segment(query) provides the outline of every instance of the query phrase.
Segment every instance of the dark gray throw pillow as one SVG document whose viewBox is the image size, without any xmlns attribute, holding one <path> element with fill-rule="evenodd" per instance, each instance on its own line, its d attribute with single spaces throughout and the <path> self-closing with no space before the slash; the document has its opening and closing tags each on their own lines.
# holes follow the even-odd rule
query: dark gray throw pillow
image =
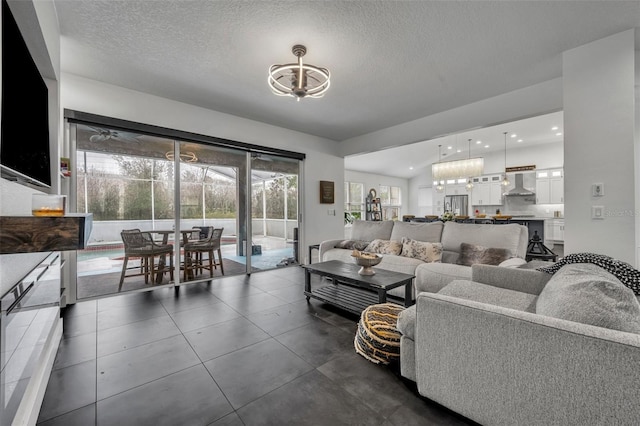
<svg viewBox="0 0 640 426">
<path fill-rule="evenodd" d="M 470 266 L 474 264 L 482 264 L 498 266 L 502 262 L 512 257 L 510 252 L 508 249 L 498 248 L 488 248 L 481 246 L 462 242 L 460 246 L 460 254 L 457 261 L 457 264 L 466 266 Z"/>
<path fill-rule="evenodd" d="M 361 251 L 365 249 L 369 244 L 369 242 L 367 241 L 353 240 L 343 240 L 334 247 L 339 248 L 340 248 L 352 250 L 357 250 Z"/>
</svg>

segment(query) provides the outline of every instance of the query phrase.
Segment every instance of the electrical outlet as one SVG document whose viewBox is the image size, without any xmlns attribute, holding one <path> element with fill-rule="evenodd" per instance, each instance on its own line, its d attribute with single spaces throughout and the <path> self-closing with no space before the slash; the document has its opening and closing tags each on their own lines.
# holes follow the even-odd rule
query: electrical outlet
<svg viewBox="0 0 640 426">
<path fill-rule="evenodd" d="M 592 196 L 597 197 L 604 196 L 604 187 L 603 183 L 593 183 L 592 186 Z"/>
<path fill-rule="evenodd" d="M 592 219 L 604 219 L 604 206 L 592 206 Z"/>
<path fill-rule="evenodd" d="M 334 209 L 329 209 L 327 213 L 327 214 L 331 216 L 335 216 L 336 213 Z"/>
</svg>

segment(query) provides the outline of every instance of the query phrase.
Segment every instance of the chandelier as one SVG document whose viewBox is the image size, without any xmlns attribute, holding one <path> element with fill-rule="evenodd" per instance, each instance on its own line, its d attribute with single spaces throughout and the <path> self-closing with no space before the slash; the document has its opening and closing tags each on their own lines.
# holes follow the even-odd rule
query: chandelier
<svg viewBox="0 0 640 426">
<path fill-rule="evenodd" d="M 281 96 L 290 96 L 296 98 L 297 101 L 304 97 L 317 98 L 323 97 L 330 85 L 330 73 L 327 69 L 307 64 L 303 64 L 302 58 L 306 53 L 306 47 L 302 45 L 294 45 L 291 52 L 298 58 L 297 63 L 293 63 L 281 65 L 272 65 L 269 70 L 268 82 L 274 94 Z"/>
<path fill-rule="evenodd" d="M 463 178 L 469 178 L 475 176 L 479 176 L 483 174 L 484 164 L 484 158 L 470 158 L 470 139 L 469 141 L 469 158 L 460 160 L 456 160 L 444 162 L 440 162 L 432 164 L 432 173 L 433 179 L 438 181 L 443 180 Z"/>
<path fill-rule="evenodd" d="M 191 151 L 187 151 L 185 152 L 180 152 L 179 157 L 180 161 L 190 163 L 196 162 L 198 159 L 195 153 Z M 166 156 L 167 160 L 174 161 L 175 156 L 173 151 L 169 151 L 165 153 L 165 158 Z"/>
</svg>

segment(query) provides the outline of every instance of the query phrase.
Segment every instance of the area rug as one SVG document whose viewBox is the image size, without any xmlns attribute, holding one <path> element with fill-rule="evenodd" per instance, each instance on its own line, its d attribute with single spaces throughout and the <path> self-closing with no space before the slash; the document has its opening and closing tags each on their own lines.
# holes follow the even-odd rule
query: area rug
<svg viewBox="0 0 640 426">
<path fill-rule="evenodd" d="M 164 285 L 168 283 L 169 275 L 165 274 L 162 284 L 145 284 L 143 276 L 137 276 L 129 278 L 125 278 L 121 291 L 117 291 L 120 279 L 120 272 L 110 272 L 112 273 L 79 276 L 77 280 L 77 298 L 81 299 L 112 294 L 124 293 L 128 291 Z M 244 264 L 223 258 L 223 263 L 225 274 L 224 276 L 241 275 L 246 273 L 246 267 Z M 222 276 L 220 269 L 214 270 L 214 279 Z M 201 275 L 196 278 L 206 277 L 209 275 Z M 252 268 L 252 271 L 257 271 L 257 268 Z M 132 271 L 128 273 L 136 273 Z M 204 274 L 208 274 L 207 270 Z"/>
</svg>

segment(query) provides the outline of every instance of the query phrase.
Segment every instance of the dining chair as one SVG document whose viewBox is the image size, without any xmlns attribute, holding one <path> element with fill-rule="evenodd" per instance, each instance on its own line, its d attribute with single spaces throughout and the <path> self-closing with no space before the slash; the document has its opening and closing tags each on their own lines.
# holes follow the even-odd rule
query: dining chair
<svg viewBox="0 0 640 426">
<path fill-rule="evenodd" d="M 185 259 L 184 266 L 184 272 L 185 280 L 189 278 L 192 273 L 200 273 L 205 269 L 210 270 L 210 277 L 213 277 L 213 270 L 220 266 L 221 275 L 224 275 L 223 265 L 221 251 L 221 237 L 224 228 L 202 227 L 193 227 L 196 228 L 209 228 L 204 231 L 205 238 L 187 242 L 184 246 Z M 204 259 L 202 255 L 206 253 L 208 258 Z M 215 256 L 217 251 L 217 261 Z"/>
<path fill-rule="evenodd" d="M 173 280 L 173 246 L 169 244 L 164 245 L 156 243 L 149 232 L 143 232 L 138 229 L 131 229 L 121 231 L 121 237 L 123 241 L 125 254 L 122 269 L 118 290 L 119 292 L 122 287 L 124 279 L 136 276 L 144 276 L 145 284 L 149 284 L 149 277 L 153 283 L 157 273 L 160 278 L 165 272 L 170 272 L 170 279 Z M 126 274 L 129 258 L 140 257 L 140 273 L 127 275 Z M 163 260 L 168 254 L 169 260 L 169 267 L 167 268 Z M 156 266 L 155 257 L 161 257 Z"/>
</svg>

